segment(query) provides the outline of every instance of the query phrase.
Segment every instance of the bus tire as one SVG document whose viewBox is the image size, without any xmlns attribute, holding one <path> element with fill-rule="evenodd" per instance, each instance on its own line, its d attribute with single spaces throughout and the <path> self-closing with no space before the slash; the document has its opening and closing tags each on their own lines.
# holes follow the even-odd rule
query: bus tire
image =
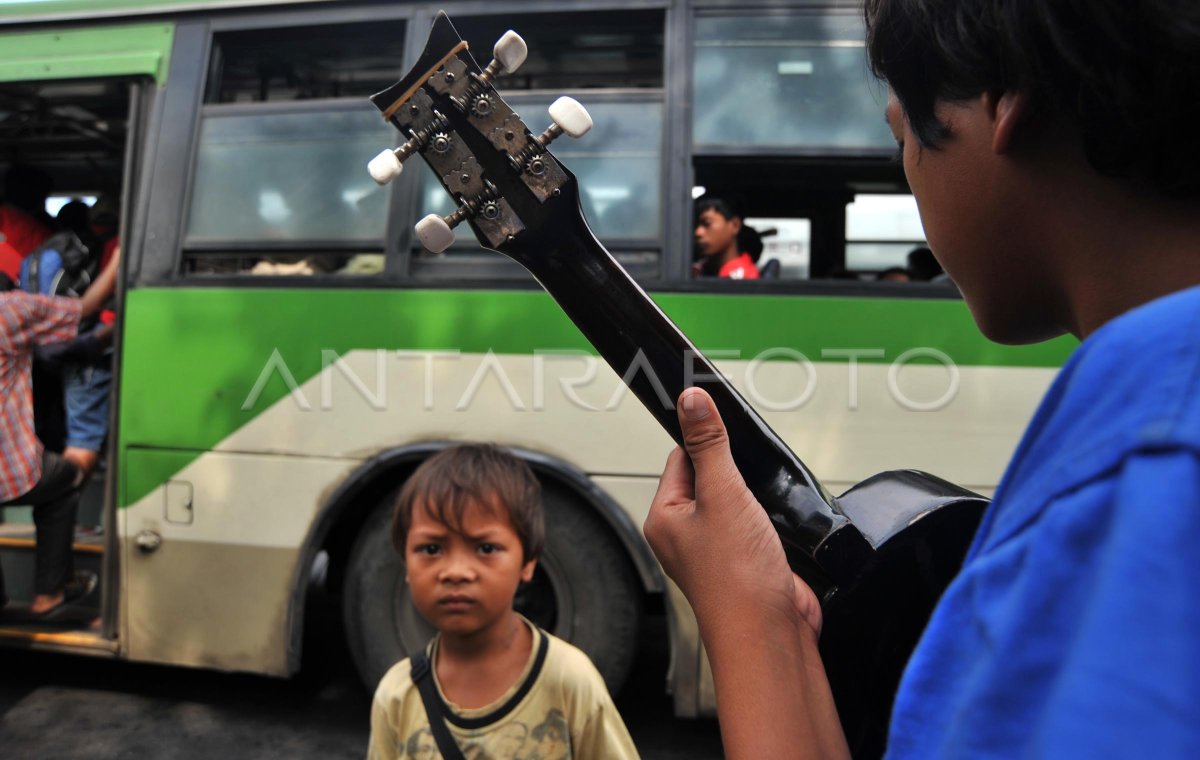
<svg viewBox="0 0 1200 760">
<path fill-rule="evenodd" d="M 642 596 L 637 576 L 621 544 L 605 521 L 567 490 L 551 482 L 543 482 L 543 501 L 546 507 L 546 545 L 532 581 L 519 589 L 514 606 L 539 626 L 585 651 L 604 677 L 611 692 L 617 692 L 627 676 L 636 652 L 642 612 Z M 348 648 L 363 681 L 372 691 L 382 676 L 394 664 L 425 645 L 435 632 L 413 607 L 404 578 L 403 563 L 390 544 L 391 502 L 384 502 L 368 516 L 349 555 L 343 585 L 343 619 Z"/>
</svg>

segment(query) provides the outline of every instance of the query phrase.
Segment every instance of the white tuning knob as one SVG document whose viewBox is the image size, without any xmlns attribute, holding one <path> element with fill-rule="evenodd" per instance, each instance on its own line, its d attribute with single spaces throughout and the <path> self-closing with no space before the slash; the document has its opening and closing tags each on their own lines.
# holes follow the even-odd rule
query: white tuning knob
<svg viewBox="0 0 1200 760">
<path fill-rule="evenodd" d="M 380 185 L 385 185 L 400 175 L 403 168 L 401 162 L 392 149 L 387 149 L 380 153 L 368 163 L 368 171 L 375 182 Z"/>
<path fill-rule="evenodd" d="M 565 133 L 574 138 L 580 137 L 587 133 L 593 126 L 593 122 L 587 111 L 579 102 L 572 98 L 564 96 L 557 99 L 549 108 L 549 113 L 554 123 Z"/>
<path fill-rule="evenodd" d="M 415 229 L 417 236 L 425 248 L 435 253 L 440 253 L 446 250 L 455 240 L 454 232 L 442 217 L 436 214 L 430 214 L 417 223 Z"/>
<path fill-rule="evenodd" d="M 512 30 L 508 30 L 495 44 L 493 54 L 494 59 L 500 62 L 505 74 L 511 74 L 517 70 L 526 59 L 528 52 L 527 45 L 521 36 Z"/>
</svg>

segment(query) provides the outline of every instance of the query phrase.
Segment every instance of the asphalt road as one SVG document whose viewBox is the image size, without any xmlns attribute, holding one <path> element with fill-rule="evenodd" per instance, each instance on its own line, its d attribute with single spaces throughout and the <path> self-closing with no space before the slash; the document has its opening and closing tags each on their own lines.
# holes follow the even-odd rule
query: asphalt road
<svg viewBox="0 0 1200 760">
<path fill-rule="evenodd" d="M 370 696 L 355 678 L 347 655 L 337 636 L 323 635 L 308 648 L 301 674 L 289 680 L 0 649 L 0 755 L 4 760 L 147 759 L 195 760 L 286 757 L 293 760 L 366 757 Z M 650 618 L 632 677 L 615 699 L 640 750 L 646 760 L 708 760 L 722 757 L 718 728 L 713 720 L 683 720 L 672 717 L 670 699 L 662 693 L 666 667 L 662 618 Z"/>
</svg>

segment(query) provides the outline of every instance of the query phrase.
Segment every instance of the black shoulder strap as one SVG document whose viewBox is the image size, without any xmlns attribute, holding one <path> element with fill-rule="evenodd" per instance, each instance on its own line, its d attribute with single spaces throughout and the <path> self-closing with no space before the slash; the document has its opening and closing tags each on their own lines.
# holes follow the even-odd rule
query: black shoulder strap
<svg viewBox="0 0 1200 760">
<path fill-rule="evenodd" d="M 430 661 L 427 652 L 423 649 L 411 656 L 411 677 L 419 690 L 429 722 L 431 731 L 444 760 L 465 760 L 461 750 L 447 727 L 444 712 L 444 704 L 437 691 L 432 674 Z"/>
<path fill-rule="evenodd" d="M 26 291 L 32 294 L 36 294 L 40 293 L 40 277 L 39 272 L 41 260 L 41 251 L 32 252 L 28 257 L 28 265 L 27 274 Z"/>
</svg>

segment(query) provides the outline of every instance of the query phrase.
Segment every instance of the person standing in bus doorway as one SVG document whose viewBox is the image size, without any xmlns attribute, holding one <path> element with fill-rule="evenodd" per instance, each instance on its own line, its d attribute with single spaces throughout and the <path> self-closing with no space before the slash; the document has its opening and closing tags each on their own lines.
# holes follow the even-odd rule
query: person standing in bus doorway
<svg viewBox="0 0 1200 760">
<path fill-rule="evenodd" d="M 1200 532 L 1200 154 L 1189 109 L 1200 99 L 1200 6 L 1192 0 L 1006 0 L 867 0 L 869 60 L 891 90 L 886 112 L 933 251 L 958 287 L 983 334 L 1002 344 L 1032 343 L 1070 332 L 1083 341 L 1051 387 L 1010 463 L 960 572 L 942 596 L 902 678 L 891 715 L 888 758 L 1188 758 L 1200 756 L 1200 554 L 1195 545 Z M 694 609 L 713 672 L 723 739 L 728 758 L 790 757 L 844 758 L 849 754 L 818 650 L 823 610 L 813 592 L 789 570 L 779 538 L 734 466 L 723 422 L 707 393 L 689 388 L 677 406 L 686 447 L 671 454 L 644 529 L 651 546 Z"/>
<path fill-rule="evenodd" d="M 33 349 L 39 345 L 70 340 L 76 335 L 80 320 L 96 314 L 115 288 L 117 257 L 79 299 L 35 295 L 16 290 L 0 293 L 0 506 L 11 504 L 32 506 L 37 536 L 35 563 L 35 593 L 29 612 L 38 615 L 49 615 L 91 592 L 98 580 L 93 572 L 73 573 L 72 543 L 82 475 L 77 466 L 45 448 L 34 434 L 31 371 Z M 0 608 L 8 600 L 0 573 Z"/>
<path fill-rule="evenodd" d="M 109 299 L 93 324 L 88 324 L 72 342 L 39 352 L 38 359 L 52 362 L 61 372 L 65 413 L 65 431 L 63 457 L 75 464 L 81 471 L 85 480 L 91 475 L 97 464 L 108 433 L 109 405 L 113 375 L 111 346 L 116 315 Z M 57 218 L 61 227 L 75 234 L 90 253 L 91 265 L 102 269 L 119 255 L 115 209 L 110 196 L 102 196 L 91 209 L 78 199 L 64 205 Z"/>
<path fill-rule="evenodd" d="M 448 730 L 438 742 L 445 758 L 454 750 L 465 756 L 497 757 L 505 753 L 531 757 L 525 738 L 555 729 L 552 739 L 536 744 L 541 760 L 600 759 L 623 760 L 639 756 L 598 671 L 584 652 L 542 630 L 512 608 L 518 585 L 531 580 L 545 540 L 539 481 L 524 460 L 487 443 L 448 448 L 424 461 L 406 481 L 397 500 L 392 527 L 393 544 L 404 557 L 407 584 L 416 609 L 439 631 L 423 652 L 397 663 L 382 677 L 373 700 L 369 760 L 395 760 L 430 731 L 437 738 L 442 722 Z M 514 737 L 521 736 L 522 746 L 513 748 Z"/>
<path fill-rule="evenodd" d="M 701 198 L 696 207 L 695 242 L 700 258 L 694 268 L 694 276 L 712 276 L 734 279 L 758 279 L 760 275 L 754 260 L 742 247 L 744 225 L 742 218 L 727 201 L 716 198 Z"/>
</svg>

